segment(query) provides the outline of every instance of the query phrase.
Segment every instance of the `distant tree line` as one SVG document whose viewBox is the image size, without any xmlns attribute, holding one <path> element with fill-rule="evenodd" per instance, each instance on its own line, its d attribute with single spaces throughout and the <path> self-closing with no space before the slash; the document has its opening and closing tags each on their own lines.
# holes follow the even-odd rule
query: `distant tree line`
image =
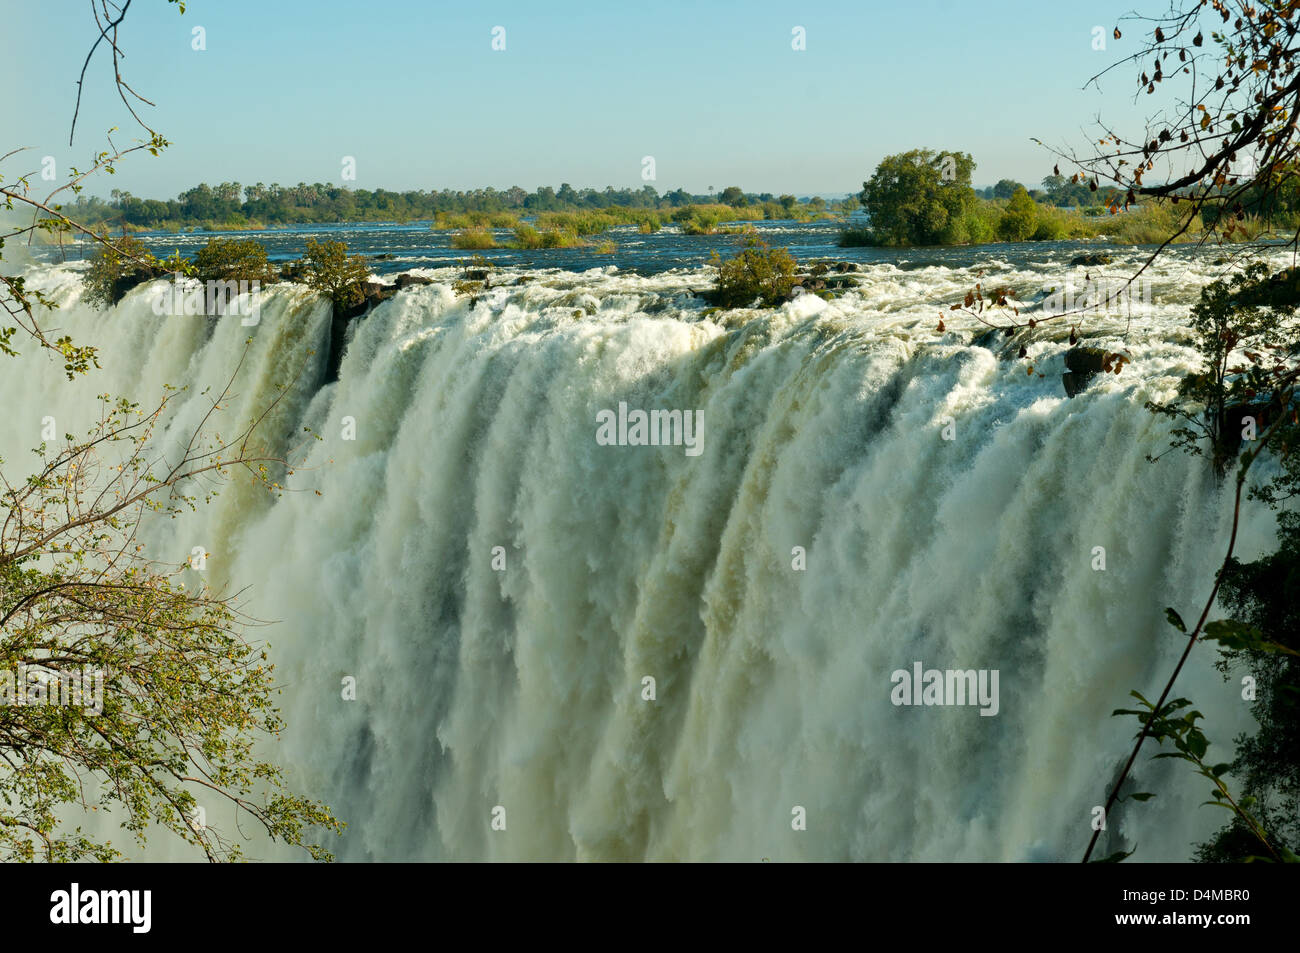
<svg viewBox="0 0 1300 953">
<path fill-rule="evenodd" d="M 1037 202 L 1051 206 L 1067 208 L 1083 208 L 1108 205 L 1118 196 L 1123 196 L 1116 188 L 1102 188 L 1095 192 L 1083 181 L 1072 182 L 1066 177 L 1055 173 L 1044 178 L 1041 183 L 1042 188 L 1030 188 L 1015 180 L 1003 179 L 994 185 L 975 191 L 978 197 L 988 200 L 1010 200 L 1018 189 L 1025 189 L 1029 197 Z"/>
<path fill-rule="evenodd" d="M 737 186 L 728 186 L 719 193 L 691 194 L 680 188 L 661 194 L 650 184 L 637 189 L 574 189 L 569 183 L 528 192 L 516 185 L 502 191 L 491 187 L 466 191 L 355 189 L 322 183 L 289 186 L 225 182 L 215 186 L 201 183 L 169 200 L 142 198 L 125 191 L 113 189 L 109 201 L 80 195 L 68 210 L 81 221 L 96 225 L 125 226 L 142 229 L 162 229 L 198 225 L 243 226 L 362 221 L 416 221 L 436 218 L 440 213 L 497 212 L 539 213 L 613 208 L 670 209 L 699 204 L 719 203 L 735 207 L 779 205 L 801 218 L 824 211 L 828 204 L 820 197 L 800 198 L 790 194 L 748 193 Z"/>
</svg>

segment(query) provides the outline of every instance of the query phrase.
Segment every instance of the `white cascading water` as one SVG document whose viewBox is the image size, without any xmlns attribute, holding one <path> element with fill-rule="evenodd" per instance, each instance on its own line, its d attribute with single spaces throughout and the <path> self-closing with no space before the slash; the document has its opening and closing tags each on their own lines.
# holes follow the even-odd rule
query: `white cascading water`
<svg viewBox="0 0 1300 953">
<path fill-rule="evenodd" d="M 302 371 L 273 426 L 284 441 L 311 427 L 322 436 L 282 499 L 241 483 L 192 516 L 147 526 L 150 554 L 178 564 L 203 545 L 213 586 L 249 587 L 247 611 L 276 625 L 250 633 L 273 644 L 288 731 L 266 751 L 286 766 L 292 787 L 327 801 L 350 827 L 335 847 L 340 859 L 1077 860 L 1134 731 L 1134 720 L 1109 717 L 1131 690 L 1158 691 L 1183 645 L 1162 615 L 1169 604 L 1192 616 L 1205 599 L 1227 538 L 1231 504 L 1201 461 L 1172 453 L 1153 466 L 1143 458 L 1166 447 L 1168 425 L 1142 408 L 1196 364 L 1180 326 L 1210 267 L 1169 261 L 1154 273 L 1155 317 L 1093 321 L 1089 343 L 1129 350 L 1134 362 L 1070 401 L 1061 388 L 1063 330 L 1040 331 L 1027 364 L 968 343 L 981 327 L 948 314 L 946 335 L 936 332 L 938 312 L 976 282 L 975 269 L 864 267 L 860 289 L 830 303 L 809 296 L 774 310 L 703 316 L 687 290 L 709 280 L 700 274 L 541 273 L 473 300 L 453 294 L 450 269 L 427 272 L 437 283 L 404 291 L 357 323 L 336 383 L 320 387 L 330 324 L 327 305 L 304 289 L 278 285 L 266 296 L 259 325 L 154 315 L 145 288 L 103 313 L 83 305 L 74 268 L 32 266 L 30 279 L 62 304 L 51 322 L 101 351 L 104 369 L 68 384 L 58 363 L 33 353 L 0 361 L 5 471 L 21 467 L 49 415 L 61 433 L 89 428 L 99 392 L 155 401 L 166 383 L 191 387 L 173 408 L 167 440 L 186 432 L 206 406 L 198 392 L 226 382 L 252 339 L 234 388 L 233 414 L 244 417 Z M 1140 860 L 1181 860 L 1223 820 L 1186 764 L 1140 759 L 1138 787 L 1160 795 L 1110 818 Z M 1001 701 L 995 718 L 970 707 L 895 707 L 890 673 L 918 662 L 931 669 L 998 669 Z M 619 406 L 699 410 L 702 448 L 598 445 L 596 415 Z M 1200 648 L 1177 686 L 1201 708 L 1219 761 L 1251 720 L 1236 685 L 1224 681 Z M 1084 274 L 1057 261 L 1017 267 L 995 260 L 982 266 L 1023 291 Z M 1248 509 L 1238 553 L 1250 559 L 1275 545 L 1272 516 Z M 132 857 L 193 857 L 157 837 Z M 356 701 L 341 698 L 344 677 L 356 678 Z M 494 807 L 506 808 L 506 830 L 491 829 Z M 794 546 L 806 549 L 806 570 L 792 569 Z M 252 856 L 295 857 L 263 843 Z M 793 808 L 806 809 L 806 830 L 792 829 Z M 1095 546 L 1105 547 L 1106 570 L 1093 570 Z M 655 678 L 655 700 L 642 700 L 644 677 Z M 230 822 L 213 804 L 208 823 Z"/>
</svg>

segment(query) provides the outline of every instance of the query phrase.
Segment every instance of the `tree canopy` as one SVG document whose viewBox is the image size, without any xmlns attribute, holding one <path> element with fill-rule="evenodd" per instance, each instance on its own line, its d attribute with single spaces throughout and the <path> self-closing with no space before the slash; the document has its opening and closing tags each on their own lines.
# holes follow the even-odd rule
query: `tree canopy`
<svg viewBox="0 0 1300 953">
<path fill-rule="evenodd" d="M 917 149 L 883 158 L 870 179 L 864 183 L 859 199 L 869 218 L 872 231 L 882 245 L 925 245 L 948 244 L 966 240 L 966 220 L 977 200 L 970 179 L 976 164 L 969 154 L 958 152 L 937 153 L 928 149 Z"/>
</svg>

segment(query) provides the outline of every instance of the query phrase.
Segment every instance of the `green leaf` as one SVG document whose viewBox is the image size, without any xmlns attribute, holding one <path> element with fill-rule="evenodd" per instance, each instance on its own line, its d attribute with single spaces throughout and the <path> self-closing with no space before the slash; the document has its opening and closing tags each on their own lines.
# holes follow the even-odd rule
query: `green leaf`
<svg viewBox="0 0 1300 953">
<path fill-rule="evenodd" d="M 1142 792 L 1144 793 L 1136 793 L 1128 796 L 1128 799 L 1144 802 L 1156 796 L 1154 793 Z"/>
<path fill-rule="evenodd" d="M 1231 813 L 1236 814 L 1236 810 L 1232 806 L 1232 805 L 1221 800 L 1211 801 L 1201 802 L 1200 806 L 1215 806 L 1223 808 Z"/>
<path fill-rule="evenodd" d="M 1181 632 L 1186 633 L 1186 627 L 1180 615 L 1171 607 L 1167 607 L 1165 611 L 1169 623 Z"/>
<path fill-rule="evenodd" d="M 1205 625 L 1204 639 L 1217 642 L 1225 649 L 1235 651 L 1247 651 L 1274 654 L 1286 654 L 1300 657 L 1300 653 L 1286 646 L 1265 639 L 1262 632 L 1255 627 L 1235 620 L 1218 620 Z"/>
<path fill-rule="evenodd" d="M 1134 850 L 1126 851 L 1119 851 L 1099 860 L 1091 861 L 1094 863 L 1117 863 L 1122 861 L 1133 854 L 1137 848 L 1135 846 Z"/>
</svg>

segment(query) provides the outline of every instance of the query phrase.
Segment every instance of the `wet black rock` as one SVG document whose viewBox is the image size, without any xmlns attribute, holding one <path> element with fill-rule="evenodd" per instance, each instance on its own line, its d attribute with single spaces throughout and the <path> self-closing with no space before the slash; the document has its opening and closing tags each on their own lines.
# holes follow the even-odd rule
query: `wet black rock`
<svg viewBox="0 0 1300 953">
<path fill-rule="evenodd" d="M 1067 396 L 1072 398 L 1086 389 L 1093 377 L 1102 372 L 1107 352 L 1100 348 L 1085 346 L 1073 347 L 1065 353 L 1064 360 L 1067 369 L 1062 378 Z"/>
<path fill-rule="evenodd" d="M 434 283 L 432 279 L 422 276 L 415 275 L 410 273 L 401 273 L 396 277 L 395 286 L 399 291 L 407 287 L 429 285 Z"/>
<path fill-rule="evenodd" d="M 1110 264 L 1114 260 L 1112 255 L 1100 252 L 1082 254 L 1073 258 L 1070 263 L 1073 266 L 1098 266 Z"/>
</svg>

